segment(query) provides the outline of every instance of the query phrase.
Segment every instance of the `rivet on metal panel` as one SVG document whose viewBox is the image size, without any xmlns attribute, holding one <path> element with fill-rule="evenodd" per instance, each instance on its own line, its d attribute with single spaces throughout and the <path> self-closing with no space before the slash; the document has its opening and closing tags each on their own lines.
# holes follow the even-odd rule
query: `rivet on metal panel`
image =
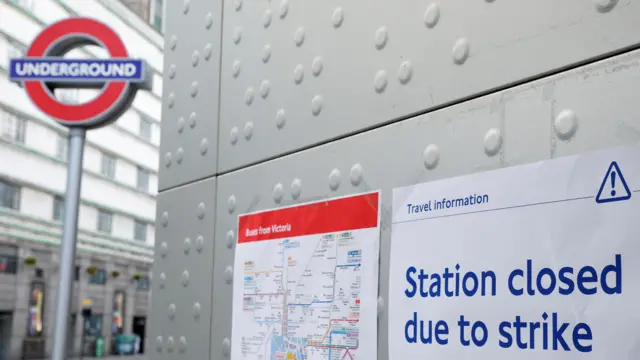
<svg viewBox="0 0 640 360">
<path fill-rule="evenodd" d="M 163 272 L 162 272 L 159 277 L 159 288 L 163 289 L 165 287 L 166 281 L 166 274 Z"/>
<path fill-rule="evenodd" d="M 227 336 L 226 338 L 224 338 L 222 345 L 222 351 L 224 356 L 229 356 L 230 352 L 230 348 L 231 344 L 230 340 Z"/>
<path fill-rule="evenodd" d="M 424 17 L 424 21 L 425 25 L 429 28 L 433 28 L 437 23 L 439 20 L 440 15 L 440 11 L 438 5 L 434 3 L 428 6 L 425 12 Z"/>
<path fill-rule="evenodd" d="M 197 118 L 197 114 L 195 112 L 191 112 L 189 116 L 189 124 L 192 129 L 196 126 Z"/>
<path fill-rule="evenodd" d="M 332 17 L 332 21 L 333 25 L 335 28 L 339 28 L 342 24 L 344 19 L 344 16 L 343 9 L 339 7 L 334 10 Z"/>
<path fill-rule="evenodd" d="M 438 146 L 434 144 L 429 144 L 425 149 L 423 153 L 423 159 L 424 165 L 427 169 L 431 170 L 435 168 L 438 164 L 440 155 L 440 151 Z"/>
<path fill-rule="evenodd" d="M 377 302 L 377 312 L 378 316 L 382 313 L 385 307 L 385 301 L 383 297 L 381 296 L 379 296 Z"/>
<path fill-rule="evenodd" d="M 280 3 L 280 8 L 279 15 L 280 13 L 280 18 L 283 19 L 285 18 L 288 12 L 289 4 L 288 0 L 282 0 L 281 5 Z"/>
<path fill-rule="evenodd" d="M 316 56 L 312 62 L 312 67 L 311 65 L 313 75 L 317 77 L 318 76 L 320 75 L 323 69 L 323 61 L 321 57 L 320 56 Z"/>
<path fill-rule="evenodd" d="M 193 307 L 192 311 L 195 318 L 199 318 L 201 311 L 201 307 L 200 303 L 196 302 Z"/>
<path fill-rule="evenodd" d="M 484 140 L 484 145 L 485 153 L 489 156 L 493 156 L 497 154 L 500 150 L 502 145 L 502 137 L 501 133 L 499 129 L 493 128 L 488 131 L 485 135 Z"/>
<path fill-rule="evenodd" d="M 156 349 L 159 353 L 162 350 L 163 340 L 162 336 L 157 336 L 155 341 L 156 343 Z"/>
<path fill-rule="evenodd" d="M 195 67 L 198 65 L 199 59 L 199 52 L 196 50 L 195 50 L 192 55 L 192 66 Z"/>
<path fill-rule="evenodd" d="M 168 75 L 170 79 L 173 79 L 175 77 L 176 73 L 176 65 L 173 64 L 169 67 L 168 71 Z"/>
<path fill-rule="evenodd" d="M 265 44 L 262 50 L 261 60 L 262 58 L 263 63 L 267 63 L 269 61 L 271 54 L 271 47 L 269 44 Z"/>
<path fill-rule="evenodd" d="M 175 49 L 177 45 L 177 40 L 178 40 L 176 35 L 172 35 L 169 41 L 169 45 L 171 49 L 171 50 L 175 50 Z"/>
<path fill-rule="evenodd" d="M 239 130 L 237 127 L 233 127 L 230 132 L 230 142 L 233 146 L 234 145 L 237 143 L 238 138 Z"/>
<path fill-rule="evenodd" d="M 168 246 L 166 242 L 162 242 L 161 246 L 160 244 L 160 250 L 161 248 L 160 254 L 162 257 L 166 257 L 168 250 Z"/>
<path fill-rule="evenodd" d="M 290 188 L 293 200 L 294 199 L 298 199 L 301 194 L 301 180 L 297 178 L 295 178 L 292 182 Z"/>
<path fill-rule="evenodd" d="M 185 270 L 182 275 L 182 285 L 186 287 L 188 285 L 189 281 L 189 272 L 186 270 Z"/>
<path fill-rule="evenodd" d="M 272 11 L 268 9 L 267 9 L 264 14 L 263 17 L 263 24 L 264 28 L 268 28 L 271 24 L 272 18 Z"/>
<path fill-rule="evenodd" d="M 263 99 L 267 97 L 269 95 L 270 89 L 270 84 L 268 80 L 263 80 L 260 86 L 260 92 L 261 96 Z"/>
<path fill-rule="evenodd" d="M 184 150 L 182 148 L 178 148 L 176 152 L 176 163 L 181 164 L 184 156 Z"/>
<path fill-rule="evenodd" d="M 243 1 L 241 0 L 235 0 L 235 9 L 236 11 L 240 11 L 242 7 L 243 3 Z"/>
<path fill-rule="evenodd" d="M 198 204 L 197 209 L 197 215 L 198 219 L 202 220 L 204 218 L 206 210 L 206 207 L 204 203 L 202 202 Z"/>
<path fill-rule="evenodd" d="M 305 38 L 305 32 L 304 28 L 300 27 L 295 31 L 294 36 L 294 41 L 296 45 L 296 46 L 300 47 L 304 42 Z"/>
<path fill-rule="evenodd" d="M 172 163 L 172 154 L 169 152 L 168 151 L 165 155 L 165 165 L 168 169 L 171 165 Z"/>
<path fill-rule="evenodd" d="M 283 195 L 283 185 L 280 183 L 279 183 L 274 186 L 274 187 L 272 195 L 274 200 L 276 203 L 280 203 L 282 199 Z"/>
<path fill-rule="evenodd" d="M 177 122 L 177 129 L 179 133 L 182 133 L 184 128 L 184 125 L 185 121 L 183 117 L 180 117 Z"/>
<path fill-rule="evenodd" d="M 402 62 L 398 70 L 398 78 L 401 84 L 405 84 L 408 83 L 412 76 L 412 65 L 410 61 L 406 61 Z"/>
<path fill-rule="evenodd" d="M 304 77 L 303 65 L 301 64 L 299 64 L 295 67 L 294 72 L 294 81 L 296 84 L 300 84 L 302 81 Z"/>
<path fill-rule="evenodd" d="M 176 311 L 176 305 L 174 304 L 170 304 L 168 308 L 168 316 L 171 320 L 172 319 L 175 317 Z"/>
<path fill-rule="evenodd" d="M 458 39 L 454 45 L 453 50 L 453 59 L 456 64 L 460 65 L 464 63 L 467 59 L 469 54 L 469 45 L 467 39 Z"/>
<path fill-rule="evenodd" d="M 231 284 L 233 279 L 233 269 L 231 265 L 228 265 L 225 269 L 225 280 L 227 284 Z"/>
<path fill-rule="evenodd" d="M 228 211 L 229 213 L 233 213 L 235 211 L 236 205 L 236 199 L 235 195 L 231 195 L 228 200 Z"/>
<path fill-rule="evenodd" d="M 241 65 L 239 60 L 235 60 L 232 65 L 232 73 L 234 78 L 238 76 L 240 72 Z"/>
<path fill-rule="evenodd" d="M 350 174 L 350 180 L 353 186 L 357 186 L 361 183 L 363 176 L 363 170 L 361 165 L 359 164 L 354 164 L 351 169 Z"/>
<path fill-rule="evenodd" d="M 254 97 L 254 89 L 251 87 L 250 87 L 246 90 L 245 95 L 245 102 L 247 105 L 251 105 L 253 101 Z"/>
<path fill-rule="evenodd" d="M 386 45 L 388 40 L 388 32 L 387 28 L 383 26 L 378 29 L 375 34 L 374 40 L 376 48 L 379 50 L 383 49 Z"/>
<path fill-rule="evenodd" d="M 243 133 L 246 140 L 250 140 L 253 134 L 253 122 L 250 121 L 245 124 L 245 125 Z"/>
<path fill-rule="evenodd" d="M 207 138 L 203 138 L 201 141 L 200 146 L 200 152 L 204 157 L 208 151 L 209 144 Z"/>
<path fill-rule="evenodd" d="M 241 40 L 242 36 L 242 28 L 238 27 L 236 27 L 236 28 L 233 35 L 233 41 L 235 44 L 239 44 Z"/>
<path fill-rule="evenodd" d="M 171 336 L 169 336 L 167 340 L 167 348 L 168 352 L 173 352 L 173 347 L 175 342 L 173 337 Z"/>
<path fill-rule="evenodd" d="M 235 234 L 233 230 L 229 230 L 227 233 L 227 245 L 226 243 L 227 248 L 231 249 L 233 246 L 235 242 Z"/>
<path fill-rule="evenodd" d="M 593 0 L 598 11 L 603 12 L 607 12 L 614 8 L 617 3 L 617 0 Z"/>
<path fill-rule="evenodd" d="M 191 92 L 190 92 L 192 97 L 195 97 L 197 95 L 198 89 L 198 82 L 194 81 L 191 85 Z"/>
<path fill-rule="evenodd" d="M 164 211 L 162 215 L 161 222 L 164 227 L 166 227 L 168 223 L 169 219 L 169 215 L 167 211 Z"/>
<path fill-rule="evenodd" d="M 284 109 L 279 109 L 276 114 L 276 125 L 278 129 L 282 129 L 284 126 L 286 122 L 286 115 Z"/>
<path fill-rule="evenodd" d="M 187 346 L 187 342 L 186 337 L 182 336 L 181 336 L 179 341 L 180 343 L 180 349 L 183 353 L 185 351 Z"/>
<path fill-rule="evenodd" d="M 167 103 L 168 103 L 168 107 L 171 108 L 174 106 L 175 102 L 175 95 L 172 91 L 168 96 Z"/>
<path fill-rule="evenodd" d="M 213 15 L 210 11 L 205 17 L 205 25 L 206 29 L 210 29 L 213 23 Z"/>
<path fill-rule="evenodd" d="M 387 83 L 387 75 L 386 71 L 382 70 L 379 70 L 376 74 L 374 78 L 374 88 L 376 92 L 381 93 L 386 89 Z"/>
<path fill-rule="evenodd" d="M 196 250 L 199 252 L 201 252 L 204 246 L 204 238 L 202 235 L 198 235 L 196 239 Z"/>
<path fill-rule="evenodd" d="M 569 110 L 562 110 L 557 116 L 555 120 L 555 131 L 559 138 L 563 140 L 567 140 L 571 138 L 575 133 L 577 129 L 578 122 L 577 117 L 573 111 Z"/>
<path fill-rule="evenodd" d="M 190 8 L 190 0 L 184 0 L 183 7 L 183 13 L 186 14 L 187 14 Z"/>
<path fill-rule="evenodd" d="M 191 239 L 187 237 L 184 241 L 184 251 L 185 255 L 189 253 L 191 248 Z"/>
<path fill-rule="evenodd" d="M 329 185 L 330 189 L 334 191 L 338 189 L 340 185 L 341 179 L 341 175 L 339 170 L 337 169 L 333 169 L 330 174 L 329 177 Z"/>
<path fill-rule="evenodd" d="M 211 43 L 207 43 L 204 48 L 204 54 L 205 60 L 209 60 L 211 58 L 213 50 L 212 44 Z"/>
<path fill-rule="evenodd" d="M 317 95 L 312 98 L 311 105 L 312 114 L 315 116 L 319 115 L 323 107 L 323 100 L 322 96 L 318 95 Z"/>
</svg>

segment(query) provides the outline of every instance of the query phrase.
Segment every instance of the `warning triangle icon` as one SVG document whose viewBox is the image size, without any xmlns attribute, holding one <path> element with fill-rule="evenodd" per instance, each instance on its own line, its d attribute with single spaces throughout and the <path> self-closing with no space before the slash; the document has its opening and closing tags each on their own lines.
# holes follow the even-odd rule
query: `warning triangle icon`
<svg viewBox="0 0 640 360">
<path fill-rule="evenodd" d="M 617 163 L 614 160 L 610 165 L 606 174 L 600 186 L 596 199 L 596 203 L 604 203 L 622 201 L 627 200 L 631 198 L 631 192 Z"/>
</svg>

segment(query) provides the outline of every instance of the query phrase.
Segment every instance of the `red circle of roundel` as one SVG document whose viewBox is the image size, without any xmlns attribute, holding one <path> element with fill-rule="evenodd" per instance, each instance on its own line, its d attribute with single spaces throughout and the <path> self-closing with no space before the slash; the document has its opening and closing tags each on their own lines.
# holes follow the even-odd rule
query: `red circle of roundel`
<svg viewBox="0 0 640 360">
<path fill-rule="evenodd" d="M 24 82 L 25 89 L 34 104 L 46 114 L 56 119 L 71 122 L 80 122 L 94 118 L 108 110 L 120 97 L 126 89 L 128 83 L 121 81 L 109 82 L 100 95 L 86 103 L 75 105 L 65 104 L 52 97 L 42 81 L 30 80 Z M 54 24 L 37 36 L 26 53 L 26 57 L 44 57 L 48 48 L 54 43 L 65 36 L 71 36 L 75 34 L 89 36 L 101 41 L 112 58 L 127 58 L 128 54 L 124 44 L 115 32 L 108 27 L 94 20 L 83 18 L 69 18 Z"/>
</svg>

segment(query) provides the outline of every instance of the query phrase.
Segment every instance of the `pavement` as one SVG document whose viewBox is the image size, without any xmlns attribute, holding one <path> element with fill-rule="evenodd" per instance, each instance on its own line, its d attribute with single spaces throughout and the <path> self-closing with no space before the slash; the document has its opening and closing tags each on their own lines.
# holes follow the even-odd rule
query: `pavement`
<svg viewBox="0 0 640 360">
<path fill-rule="evenodd" d="M 148 360 L 148 359 L 147 355 L 127 355 L 121 356 L 115 355 L 112 355 L 108 356 L 104 356 L 99 358 L 93 357 L 84 357 L 83 360 Z M 66 360 L 80 360 L 80 357 L 70 357 Z M 41 359 L 44 360 L 50 360 L 48 359 Z"/>
</svg>

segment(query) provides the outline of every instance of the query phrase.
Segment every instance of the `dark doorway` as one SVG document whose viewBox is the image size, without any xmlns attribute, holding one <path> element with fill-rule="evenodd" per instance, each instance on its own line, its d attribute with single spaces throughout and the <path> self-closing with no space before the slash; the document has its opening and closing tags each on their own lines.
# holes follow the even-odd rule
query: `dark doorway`
<svg viewBox="0 0 640 360">
<path fill-rule="evenodd" d="M 144 353 L 145 336 L 146 324 L 146 317 L 142 316 L 137 316 L 133 318 L 133 333 L 139 336 L 140 338 L 140 354 Z"/>
<path fill-rule="evenodd" d="M 0 360 L 9 360 L 9 355 L 11 338 L 12 322 L 12 312 L 0 312 Z"/>
</svg>

